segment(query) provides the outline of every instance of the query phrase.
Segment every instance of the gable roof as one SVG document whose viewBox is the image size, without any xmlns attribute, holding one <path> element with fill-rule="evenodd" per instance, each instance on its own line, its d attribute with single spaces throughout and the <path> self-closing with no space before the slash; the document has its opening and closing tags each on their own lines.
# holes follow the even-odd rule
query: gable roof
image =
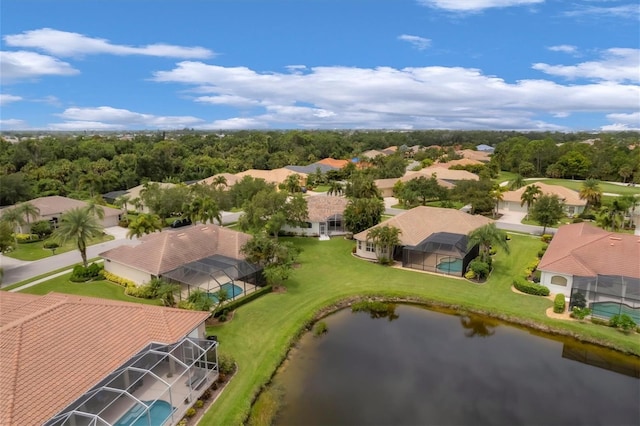
<svg viewBox="0 0 640 426">
<path fill-rule="evenodd" d="M 224 177 L 225 178 L 227 183 L 227 187 L 230 187 L 240 180 L 236 175 L 229 173 L 220 173 L 218 174 L 217 174 L 201 180 L 197 182 L 199 183 L 209 185 L 211 185 L 216 178 L 220 176 Z"/>
<path fill-rule="evenodd" d="M 469 149 L 464 149 L 466 150 L 457 151 L 456 150 L 457 154 L 464 156 L 462 157 L 483 162 L 487 162 L 490 161 L 490 154 L 487 152 L 477 151 Z"/>
<path fill-rule="evenodd" d="M 141 185 L 136 186 L 127 190 L 128 195 L 133 199 L 136 198 L 140 198 L 141 191 L 145 188 L 145 184 L 141 184 Z M 177 186 L 177 184 L 165 182 L 148 182 L 147 185 L 149 184 L 156 183 L 158 184 L 160 188 L 164 189 L 172 187 Z"/>
<path fill-rule="evenodd" d="M 348 203 L 348 199 L 343 197 L 322 195 L 313 196 L 307 197 L 308 219 L 311 222 L 323 222 L 328 218 L 335 215 L 342 215 Z"/>
<path fill-rule="evenodd" d="M 382 151 L 378 150 L 369 150 L 364 152 L 359 156 L 360 158 L 373 159 L 378 156 L 381 155 L 386 156 L 387 154 Z"/>
<path fill-rule="evenodd" d="M 459 210 L 424 206 L 420 206 L 404 212 L 392 218 L 373 227 L 354 235 L 355 240 L 365 241 L 368 231 L 373 228 L 387 225 L 396 227 L 401 230 L 400 239 L 400 245 L 411 246 L 417 245 L 431 235 L 438 232 L 445 232 L 466 235 L 470 232 L 480 227 L 492 222 L 492 220 L 482 216 L 465 213 Z"/>
<path fill-rule="evenodd" d="M 173 230 L 164 230 L 160 232 L 147 235 L 139 239 L 140 244 L 133 246 L 123 245 L 100 254 L 105 259 L 117 262 L 153 275 L 160 275 L 187 263 L 217 254 L 236 259 L 244 259 L 244 255 L 240 251 L 242 246 L 251 239 L 250 235 L 212 224 L 189 226 Z"/>
<path fill-rule="evenodd" d="M 37 221 L 46 216 L 51 216 L 60 215 L 70 210 L 77 208 L 84 208 L 88 206 L 87 202 L 66 197 L 60 196 L 47 196 L 33 199 L 27 202 L 37 207 L 40 211 L 40 215 L 31 222 Z M 105 217 L 117 216 L 122 213 L 120 210 L 104 206 L 100 206 L 104 209 Z M 25 203 L 19 203 L 16 207 L 20 205 Z"/>
<path fill-rule="evenodd" d="M 299 175 L 303 178 L 307 177 L 307 174 L 293 171 L 286 168 L 278 168 L 280 169 L 266 170 L 251 169 L 235 174 L 240 180 L 245 176 L 250 176 L 254 178 L 264 179 L 267 183 L 271 183 L 278 184 L 282 183 L 286 180 L 288 176 L 295 174 Z"/>
<path fill-rule="evenodd" d="M 522 195 L 529 186 L 535 185 L 539 187 L 543 194 L 548 195 L 557 195 L 566 205 L 579 206 L 586 206 L 586 200 L 579 199 L 579 192 L 557 185 L 551 185 L 540 182 L 536 182 L 520 188 L 514 191 L 508 191 L 503 194 L 503 201 L 507 201 L 521 203 L 521 199 Z"/>
<path fill-rule="evenodd" d="M 5 292 L 0 292 L 0 392 L 0 425 L 37 425 L 42 424 L 109 374 L 151 342 L 174 343 L 186 336 L 208 318 L 208 313 L 55 293 L 42 296 Z"/>
<path fill-rule="evenodd" d="M 579 276 L 614 275 L 619 275 L 636 278 L 640 278 L 640 236 L 609 232 L 587 223 L 579 223 L 561 226 L 550 243 L 537 268 L 541 270 Z"/>
<path fill-rule="evenodd" d="M 313 164 L 323 164 L 334 168 L 335 169 L 341 169 L 347 165 L 351 161 L 340 159 L 327 158 L 320 160 Z"/>
<path fill-rule="evenodd" d="M 433 166 L 428 167 L 417 171 L 412 171 L 406 172 L 405 176 L 413 175 L 416 177 L 423 175 L 430 178 L 432 174 L 435 174 L 437 179 L 447 180 L 447 181 L 470 180 L 479 180 L 479 176 L 473 173 L 469 172 L 465 170 L 456 170 L 450 169 L 443 167 Z"/>
<path fill-rule="evenodd" d="M 464 159 L 452 160 L 445 163 L 435 163 L 434 162 L 433 167 L 443 167 L 448 169 L 452 167 L 453 166 L 457 166 L 480 165 L 484 165 L 485 163 L 475 160 L 467 158 L 462 158 Z"/>
</svg>

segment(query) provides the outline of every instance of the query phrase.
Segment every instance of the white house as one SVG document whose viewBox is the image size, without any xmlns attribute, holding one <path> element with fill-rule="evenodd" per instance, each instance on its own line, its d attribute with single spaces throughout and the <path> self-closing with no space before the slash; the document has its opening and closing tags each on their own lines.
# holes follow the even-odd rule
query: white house
<svg viewBox="0 0 640 426">
<path fill-rule="evenodd" d="M 536 185 L 544 195 L 557 195 L 560 200 L 564 202 L 565 212 L 570 217 L 581 214 L 584 210 L 586 206 L 586 200 L 580 199 L 578 192 L 558 185 L 551 185 L 540 182 L 536 182 L 520 188 L 514 191 L 508 191 L 503 194 L 503 198 L 499 203 L 499 210 L 502 210 L 514 212 L 527 213 L 527 205 L 522 203 L 522 196 L 528 187 Z"/>
<path fill-rule="evenodd" d="M 284 225 L 281 231 L 285 233 L 291 233 L 296 235 L 311 236 L 323 236 L 340 235 L 346 233 L 343 220 L 343 213 L 349 201 L 344 197 L 321 195 L 306 197 L 307 202 L 308 212 L 307 221 L 304 226 L 298 226 Z"/>
</svg>

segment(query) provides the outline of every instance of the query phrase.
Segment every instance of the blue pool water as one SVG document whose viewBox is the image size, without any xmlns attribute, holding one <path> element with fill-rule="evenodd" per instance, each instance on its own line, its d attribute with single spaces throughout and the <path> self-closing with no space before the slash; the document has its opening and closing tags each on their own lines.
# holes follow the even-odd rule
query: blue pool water
<svg viewBox="0 0 640 426">
<path fill-rule="evenodd" d="M 458 273 L 462 271 L 462 268 L 463 264 L 462 259 L 451 259 L 453 260 L 448 260 L 440 262 L 437 266 L 437 270 L 444 272 L 454 272 Z"/>
<path fill-rule="evenodd" d="M 627 314 L 633 319 L 636 324 L 640 324 L 640 309 L 631 307 L 627 305 L 613 302 L 597 302 L 590 305 L 593 315 L 610 318 L 617 314 Z"/>
<path fill-rule="evenodd" d="M 242 288 L 231 283 L 226 283 L 221 286 L 221 290 L 226 290 L 227 294 L 227 299 L 231 299 L 237 296 L 242 294 L 243 292 Z M 217 295 L 218 291 L 213 293 L 208 293 L 208 297 L 212 300 L 213 303 L 218 303 L 218 299 Z"/>
<path fill-rule="evenodd" d="M 162 426 L 167 420 L 169 418 L 173 408 L 168 402 L 161 400 L 154 401 L 143 401 L 144 404 L 149 406 L 150 418 L 150 424 L 146 413 L 139 418 L 136 418 L 145 410 L 139 405 L 132 407 L 132 408 L 113 425 L 116 426 Z"/>
</svg>

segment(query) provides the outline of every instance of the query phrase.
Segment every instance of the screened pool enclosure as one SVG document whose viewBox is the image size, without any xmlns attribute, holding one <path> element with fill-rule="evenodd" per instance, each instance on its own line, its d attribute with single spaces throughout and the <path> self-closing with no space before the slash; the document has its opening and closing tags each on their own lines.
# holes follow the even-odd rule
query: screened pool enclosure
<svg viewBox="0 0 640 426">
<path fill-rule="evenodd" d="M 609 318 L 615 315 L 627 314 L 638 324 L 640 324 L 640 279 L 623 276 L 602 275 L 598 275 L 594 277 L 586 277 L 574 276 L 571 292 L 570 307 L 575 306 L 577 299 L 583 297 L 586 302 L 588 307 L 592 310 L 592 315 L 604 318 Z"/>
<path fill-rule="evenodd" d="M 152 343 L 74 402 L 47 422 L 45 426 L 100 426 L 104 425 L 117 426 L 153 426 L 175 424 L 183 417 L 186 411 L 218 377 L 217 341 L 187 337 L 178 343 L 170 345 Z"/>
<path fill-rule="evenodd" d="M 192 291 L 198 289 L 208 294 L 216 304 L 221 290 L 226 291 L 226 298 L 230 300 L 254 292 L 264 284 L 262 277 L 262 269 L 258 266 L 241 259 L 236 259 L 220 255 L 215 255 L 188 263 L 163 275 L 163 278 L 181 285 L 181 298 L 187 298 Z"/>
<path fill-rule="evenodd" d="M 467 250 L 468 239 L 466 235 L 444 232 L 439 232 L 431 235 L 417 245 L 404 247 L 402 257 L 403 267 L 458 276 L 463 275 L 470 261 L 477 257 L 479 251 L 477 246 Z"/>
</svg>

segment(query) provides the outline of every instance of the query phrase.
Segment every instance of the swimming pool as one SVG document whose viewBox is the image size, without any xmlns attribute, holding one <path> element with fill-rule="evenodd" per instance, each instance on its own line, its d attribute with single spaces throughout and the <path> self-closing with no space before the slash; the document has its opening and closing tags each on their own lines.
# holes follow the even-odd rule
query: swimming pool
<svg viewBox="0 0 640 426">
<path fill-rule="evenodd" d="M 142 401 L 145 405 L 149 406 L 150 422 L 146 414 L 143 414 L 145 408 L 138 404 L 133 407 L 112 426 L 162 426 L 170 416 L 174 408 L 167 401 L 161 400 L 157 400 L 155 401 Z"/>
<path fill-rule="evenodd" d="M 230 283 L 226 283 L 221 286 L 220 290 L 226 290 L 228 300 L 233 298 L 243 293 L 243 289 L 235 284 Z M 207 293 L 209 298 L 211 299 L 213 303 L 218 303 L 219 301 L 217 296 L 218 292 L 214 292 L 212 293 Z"/>
<path fill-rule="evenodd" d="M 615 315 L 620 314 L 627 314 L 633 319 L 636 324 L 640 323 L 640 309 L 636 308 L 635 309 L 625 304 L 621 304 L 614 302 L 596 302 L 591 304 L 592 314 L 598 316 L 609 318 Z"/>
<path fill-rule="evenodd" d="M 444 272 L 449 272 L 458 273 L 462 271 L 463 263 L 462 259 L 452 258 L 447 258 L 439 263 L 436 267 L 439 271 Z"/>
</svg>

